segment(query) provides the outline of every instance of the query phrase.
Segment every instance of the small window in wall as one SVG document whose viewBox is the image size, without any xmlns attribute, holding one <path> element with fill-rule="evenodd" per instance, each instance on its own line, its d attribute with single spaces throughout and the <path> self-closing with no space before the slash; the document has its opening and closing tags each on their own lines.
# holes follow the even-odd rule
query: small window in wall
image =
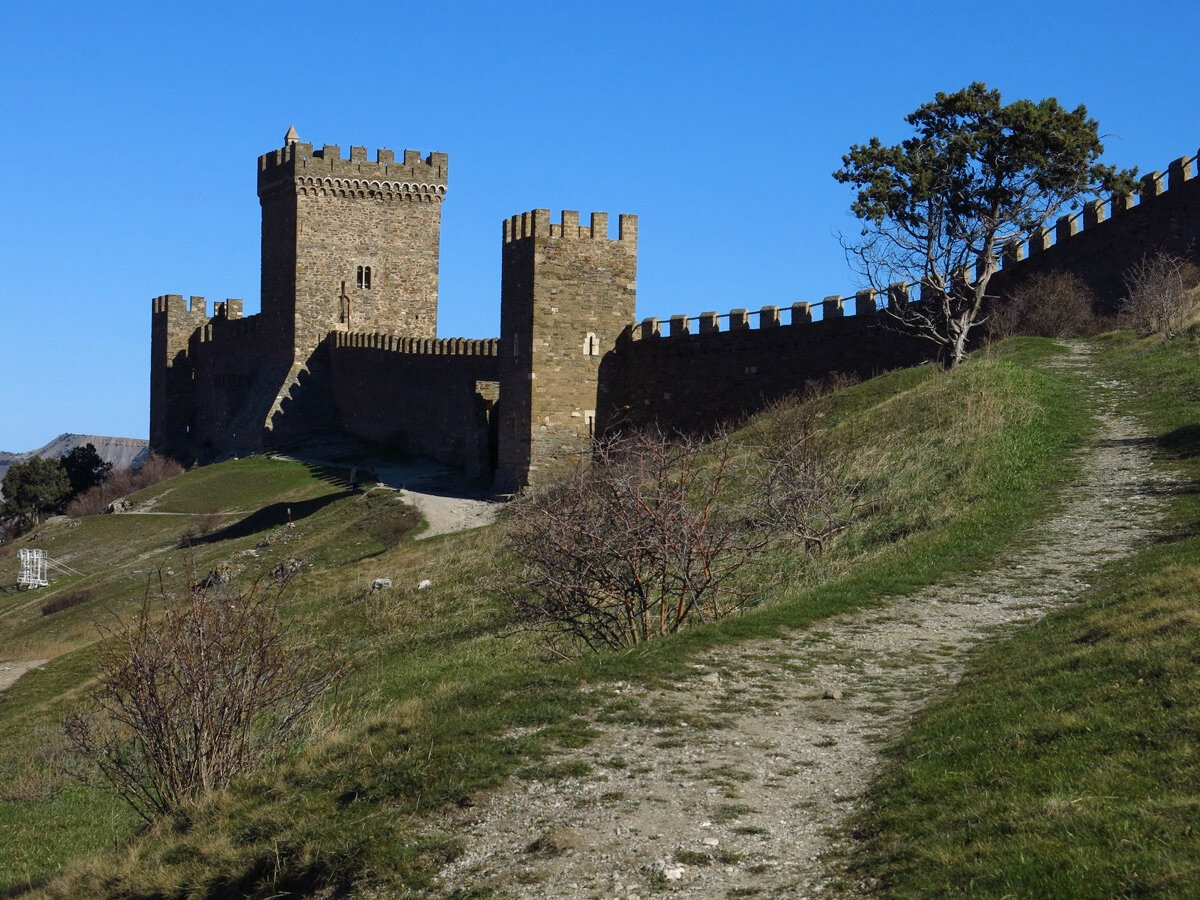
<svg viewBox="0 0 1200 900">
<path fill-rule="evenodd" d="M 370 266 L 357 266 L 356 284 L 359 289 L 370 289 L 372 274 Z"/>
<path fill-rule="evenodd" d="M 584 412 L 584 419 L 589 439 L 595 439 L 595 410 L 588 410 Z"/>
<path fill-rule="evenodd" d="M 590 332 L 585 336 L 584 347 L 584 356 L 599 356 L 599 344 L 598 339 L 595 333 Z"/>
</svg>

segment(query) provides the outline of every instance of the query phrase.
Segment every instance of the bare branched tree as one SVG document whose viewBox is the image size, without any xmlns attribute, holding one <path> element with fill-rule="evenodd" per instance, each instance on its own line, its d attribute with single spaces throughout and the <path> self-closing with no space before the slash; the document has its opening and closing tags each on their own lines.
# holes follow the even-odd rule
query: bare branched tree
<svg viewBox="0 0 1200 900">
<path fill-rule="evenodd" d="M 99 626 L 104 639 L 98 654 L 99 681 L 90 693 L 93 709 L 64 719 L 65 736 L 74 753 L 95 768 L 78 770 L 81 777 L 98 770 L 103 782 L 148 821 L 217 788 L 223 788 L 280 750 L 342 670 L 326 652 L 297 645 L 278 611 L 279 588 L 256 580 L 240 588 L 229 585 L 168 590 L 160 574 L 156 590 L 148 589 L 135 619 Z"/>
<path fill-rule="evenodd" d="M 728 434 L 706 443 L 684 438 L 673 440 L 658 432 L 644 432 L 599 444 L 590 465 L 579 467 L 569 478 L 551 487 L 534 490 L 512 503 L 506 537 L 520 564 L 504 590 L 517 609 L 521 622 L 543 629 L 554 652 L 566 654 L 581 645 L 592 650 L 633 646 L 677 631 L 687 623 L 717 620 L 744 608 L 762 588 L 736 578 L 768 545 L 768 534 L 751 526 L 730 494 L 735 456 Z"/>
<path fill-rule="evenodd" d="M 1132 190 L 1133 174 L 1096 163 L 1103 150 L 1094 121 L 1083 106 L 1068 112 L 1053 98 L 1002 105 L 999 92 L 977 83 L 952 94 L 941 93 L 906 118 L 916 134 L 898 145 L 885 147 L 878 138 L 852 148 L 833 177 L 858 189 L 852 212 L 865 223 L 860 240 L 842 240 L 849 258 L 874 289 L 886 296 L 896 282 L 916 285 L 920 302 L 892 302 L 883 312 L 897 327 L 937 344 L 947 365 L 955 366 L 965 357 L 971 330 L 983 322 L 989 283 L 998 268 L 998 258 L 1011 242 L 1021 242 L 1067 204 L 1098 189 Z"/>
<path fill-rule="evenodd" d="M 1145 255 L 1124 273 L 1123 279 L 1126 291 L 1121 307 L 1121 318 L 1132 327 L 1147 332 L 1169 337 L 1182 331 L 1196 303 L 1189 293 L 1189 288 L 1195 285 L 1200 275 L 1196 266 L 1185 258 L 1160 250 L 1152 254 Z"/>
</svg>

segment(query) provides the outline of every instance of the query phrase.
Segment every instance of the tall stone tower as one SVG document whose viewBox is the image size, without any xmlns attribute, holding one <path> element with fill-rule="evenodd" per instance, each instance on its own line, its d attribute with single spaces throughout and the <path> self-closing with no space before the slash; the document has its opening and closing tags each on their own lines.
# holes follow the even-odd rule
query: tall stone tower
<svg viewBox="0 0 1200 900">
<path fill-rule="evenodd" d="M 285 146 L 258 158 L 258 193 L 262 208 L 262 310 L 272 346 L 263 348 L 303 365 L 320 342 L 333 330 L 382 332 L 417 337 L 436 337 L 441 206 L 447 186 L 448 158 L 444 153 L 421 154 L 407 149 L 398 162 L 392 150 L 378 149 L 375 160 L 368 161 L 365 147 L 351 147 L 349 159 L 343 159 L 338 145 L 325 145 L 320 151 L 300 141 L 293 127 L 285 136 Z"/>
<path fill-rule="evenodd" d="M 500 352 L 506 359 L 500 387 L 499 455 L 496 478 L 497 489 L 511 491 L 542 482 L 555 466 L 584 454 L 594 431 L 600 361 L 635 317 L 637 249 L 637 216 L 620 215 L 618 240 L 609 240 L 607 213 L 592 213 L 590 226 L 580 226 L 578 212 L 563 211 L 560 223 L 551 224 L 549 210 L 539 209 L 505 220 L 503 236 Z"/>
</svg>

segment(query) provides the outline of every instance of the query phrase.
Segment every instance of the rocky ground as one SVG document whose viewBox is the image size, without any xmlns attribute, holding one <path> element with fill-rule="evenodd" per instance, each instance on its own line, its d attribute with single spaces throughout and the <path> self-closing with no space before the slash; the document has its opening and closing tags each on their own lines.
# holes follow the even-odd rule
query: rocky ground
<svg viewBox="0 0 1200 900">
<path fill-rule="evenodd" d="M 1162 501 L 1147 442 L 1136 422 L 1115 412 L 1123 384 L 1100 381 L 1100 431 L 1058 516 L 1037 526 L 1027 549 L 983 572 L 824 623 L 789 639 L 729 647 L 697 663 L 694 677 L 670 690 L 646 692 L 625 684 L 597 690 L 597 709 L 634 708 L 637 714 L 616 716 L 590 745 L 555 756 L 550 765 L 563 777 L 517 780 L 447 817 L 438 827 L 465 842 L 465 853 L 440 873 L 439 893 L 489 888 L 502 897 L 646 898 L 649 894 L 699 898 L 807 896 L 848 889 L 839 869 L 844 826 L 880 764 L 880 746 L 896 736 L 917 709 L 959 677 L 969 647 L 1076 599 L 1093 569 L 1128 552 L 1152 530 Z M 1075 345 L 1064 364 L 1091 370 L 1084 347 Z"/>
</svg>

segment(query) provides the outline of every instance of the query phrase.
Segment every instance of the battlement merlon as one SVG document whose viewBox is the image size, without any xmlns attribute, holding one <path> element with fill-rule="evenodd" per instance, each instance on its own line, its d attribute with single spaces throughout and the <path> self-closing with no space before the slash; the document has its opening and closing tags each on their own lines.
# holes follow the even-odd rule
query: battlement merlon
<svg viewBox="0 0 1200 900">
<path fill-rule="evenodd" d="M 578 211 L 563 210 L 559 223 L 552 223 L 549 209 L 536 209 L 509 217 L 503 223 L 503 241 L 507 244 L 530 238 L 609 241 L 609 214 L 605 212 L 593 212 L 590 217 L 590 224 L 580 226 Z M 638 230 L 638 216 L 631 214 L 619 214 L 618 219 L 618 237 L 616 242 L 625 244 L 636 250 Z"/>
<path fill-rule="evenodd" d="M 184 320 L 193 320 L 199 323 L 207 320 L 207 302 L 203 296 L 192 296 L 186 299 L 181 295 L 169 294 L 152 298 L 152 313 L 157 314 L 167 314 L 169 318 Z M 233 301 L 240 307 L 241 301 Z"/>
<path fill-rule="evenodd" d="M 169 294 L 152 298 L 152 315 L 165 315 L 170 319 L 182 323 L 190 322 L 198 326 L 209 321 L 206 299 L 202 296 L 191 296 L 186 299 L 181 295 Z M 235 298 L 229 298 L 224 301 L 215 302 L 212 318 L 241 319 L 243 312 L 243 300 Z"/>
<path fill-rule="evenodd" d="M 296 141 L 258 157 L 258 183 L 259 193 L 280 183 L 304 178 L 346 177 L 405 183 L 441 189 L 438 193 L 444 193 L 448 178 L 448 153 L 432 152 L 423 158 L 419 151 L 405 150 L 399 160 L 391 149 L 381 148 L 376 151 L 374 160 L 368 160 L 366 147 L 352 146 L 349 158 L 343 158 L 339 145 L 325 145 L 320 149 L 314 149 L 312 144 Z"/>
</svg>

